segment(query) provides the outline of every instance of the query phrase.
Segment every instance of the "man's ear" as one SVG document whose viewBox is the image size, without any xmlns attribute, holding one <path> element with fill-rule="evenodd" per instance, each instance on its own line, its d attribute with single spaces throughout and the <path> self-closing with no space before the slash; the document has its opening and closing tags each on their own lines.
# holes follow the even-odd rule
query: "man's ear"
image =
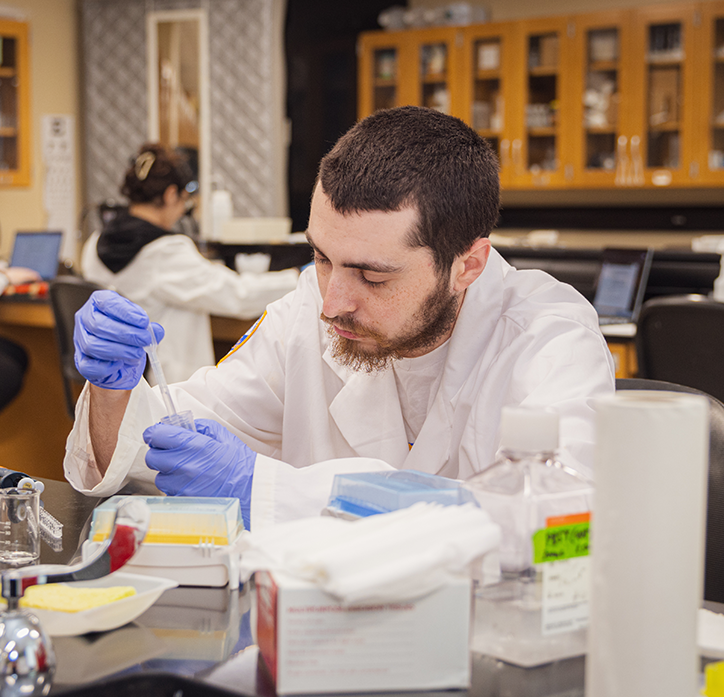
<svg viewBox="0 0 724 697">
<path fill-rule="evenodd" d="M 489 238 L 480 238 L 474 242 L 471 247 L 454 261 L 452 269 L 452 290 L 455 292 L 462 292 L 480 276 L 486 266 L 491 247 Z"/>
</svg>

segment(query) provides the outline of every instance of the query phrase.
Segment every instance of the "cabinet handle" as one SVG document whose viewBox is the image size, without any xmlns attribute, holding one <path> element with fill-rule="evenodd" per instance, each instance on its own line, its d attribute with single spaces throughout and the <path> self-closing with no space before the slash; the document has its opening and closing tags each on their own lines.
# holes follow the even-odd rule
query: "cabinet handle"
<svg viewBox="0 0 724 697">
<path fill-rule="evenodd" d="M 510 141 L 507 139 L 502 139 L 500 143 L 500 152 L 501 168 L 507 168 L 510 164 Z"/>
<path fill-rule="evenodd" d="M 640 147 L 640 136 L 635 135 L 630 138 L 631 167 L 630 184 L 634 186 L 643 186 L 645 182 L 642 157 Z"/>
<path fill-rule="evenodd" d="M 619 135 L 617 143 L 616 165 L 615 176 L 615 184 L 618 186 L 625 186 L 628 184 L 629 168 L 629 162 L 627 152 L 627 146 L 628 140 L 625 135 Z"/>
<path fill-rule="evenodd" d="M 522 169 L 522 139 L 514 139 L 512 142 L 512 159 L 516 174 L 520 174 Z"/>
</svg>

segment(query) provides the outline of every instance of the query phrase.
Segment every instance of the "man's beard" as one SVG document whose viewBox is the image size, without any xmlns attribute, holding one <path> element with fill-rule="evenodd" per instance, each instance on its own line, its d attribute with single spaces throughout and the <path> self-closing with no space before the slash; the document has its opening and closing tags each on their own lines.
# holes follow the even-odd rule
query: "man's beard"
<svg viewBox="0 0 724 697">
<path fill-rule="evenodd" d="M 391 339 L 361 326 L 352 316 L 343 315 L 330 319 L 322 313 L 320 317 L 327 325 L 327 331 L 332 339 L 331 354 L 340 364 L 356 371 L 375 372 L 385 369 L 395 360 L 402 358 L 410 353 L 434 346 L 438 340 L 450 332 L 455 323 L 459 306 L 459 296 L 449 292 L 447 280 L 443 278 L 417 311 L 413 317 L 413 330 L 402 336 Z M 367 349 L 362 346 L 360 341 L 343 337 L 335 332 L 333 324 L 360 337 L 372 339 L 376 344 L 375 348 Z"/>
</svg>

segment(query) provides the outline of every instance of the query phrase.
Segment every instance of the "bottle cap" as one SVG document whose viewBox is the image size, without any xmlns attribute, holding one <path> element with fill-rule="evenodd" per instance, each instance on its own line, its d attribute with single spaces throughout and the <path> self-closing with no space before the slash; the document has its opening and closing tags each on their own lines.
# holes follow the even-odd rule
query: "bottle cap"
<svg viewBox="0 0 724 697">
<path fill-rule="evenodd" d="M 559 422 L 559 414 L 543 409 L 537 409 L 517 407 L 503 407 L 501 417 L 501 445 L 502 449 L 524 452 L 552 452 L 558 448 Z"/>
</svg>

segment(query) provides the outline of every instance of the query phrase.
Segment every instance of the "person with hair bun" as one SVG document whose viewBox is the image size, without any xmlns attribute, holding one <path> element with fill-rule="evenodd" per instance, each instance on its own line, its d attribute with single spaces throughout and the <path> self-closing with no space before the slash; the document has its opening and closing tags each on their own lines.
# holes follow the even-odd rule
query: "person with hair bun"
<svg viewBox="0 0 724 697">
<path fill-rule="evenodd" d="M 192 204 L 189 184 L 194 180 L 191 170 L 184 158 L 158 144 L 149 143 L 142 146 L 125 174 L 121 192 L 129 201 L 128 212 L 113 219 L 90 237 L 83 250 L 81 264 L 83 277 L 116 291 L 141 306 L 153 321 L 163 325 L 166 334 L 158 349 L 159 359 L 169 382 L 186 381 L 198 368 L 215 363 L 210 320 L 210 314 L 252 319 L 262 314 L 267 305 L 295 288 L 298 276 L 296 269 L 260 274 L 241 274 L 203 257 L 190 237 L 172 229 Z"/>
</svg>

